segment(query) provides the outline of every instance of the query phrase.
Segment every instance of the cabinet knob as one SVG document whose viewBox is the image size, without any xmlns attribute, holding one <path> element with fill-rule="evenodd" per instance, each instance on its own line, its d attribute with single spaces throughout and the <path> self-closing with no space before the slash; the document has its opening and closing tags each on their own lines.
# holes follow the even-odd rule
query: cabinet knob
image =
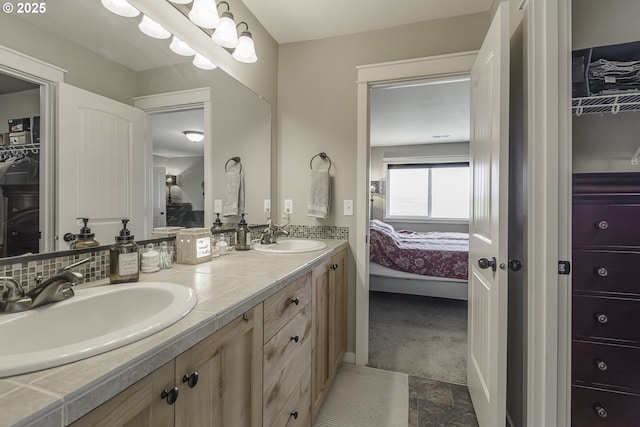
<svg viewBox="0 0 640 427">
<path fill-rule="evenodd" d="M 290 413 L 290 417 L 292 417 L 297 420 L 298 416 L 299 416 L 299 412 L 297 411 L 293 411 Z"/>
<path fill-rule="evenodd" d="M 299 337 L 297 334 L 296 336 L 292 336 L 290 339 L 290 341 L 295 341 L 297 344 L 299 341 Z"/>
<path fill-rule="evenodd" d="M 10 233 L 12 237 L 15 237 L 19 235 L 19 232 L 15 231 L 13 231 Z"/>
<path fill-rule="evenodd" d="M 176 401 L 178 397 L 179 391 L 178 387 L 175 387 L 167 391 L 166 389 L 162 391 L 161 395 L 161 399 L 162 399 L 166 400 L 166 404 L 173 405 Z"/>
<path fill-rule="evenodd" d="M 606 371 L 608 368 L 607 364 L 604 361 L 600 360 L 595 360 L 594 362 L 598 370 L 602 371 Z"/>
<path fill-rule="evenodd" d="M 296 304 L 294 305 L 299 305 L 300 303 L 300 299 L 297 297 L 291 299 L 291 303 Z"/>
<path fill-rule="evenodd" d="M 601 324 L 605 324 L 608 322 L 608 318 L 607 315 L 600 313 L 598 314 L 596 314 L 595 319 Z"/>
<path fill-rule="evenodd" d="M 596 223 L 596 228 L 600 230 L 605 230 L 607 229 L 609 225 L 607 221 L 605 220 L 603 220 Z"/>
<path fill-rule="evenodd" d="M 199 376 L 197 372 L 193 372 L 191 375 L 185 374 L 182 379 L 183 383 L 187 383 L 188 388 L 193 388 L 197 385 L 199 378 Z"/>
<path fill-rule="evenodd" d="M 597 415 L 601 418 L 606 418 L 608 415 L 607 411 L 601 406 L 600 405 L 596 405 L 595 404 L 594 409 Z"/>
<path fill-rule="evenodd" d="M 605 267 L 601 267 L 596 270 L 598 275 L 598 276 L 602 277 L 606 277 L 608 274 L 608 272 L 606 268 Z"/>
</svg>

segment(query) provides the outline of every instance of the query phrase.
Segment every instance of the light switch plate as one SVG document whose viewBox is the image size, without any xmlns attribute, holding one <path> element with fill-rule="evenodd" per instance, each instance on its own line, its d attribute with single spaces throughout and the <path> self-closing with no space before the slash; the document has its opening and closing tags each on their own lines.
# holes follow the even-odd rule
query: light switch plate
<svg viewBox="0 0 640 427">
<path fill-rule="evenodd" d="M 344 215 L 347 216 L 352 216 L 354 215 L 353 204 L 353 200 L 345 200 L 343 201 Z"/>
<path fill-rule="evenodd" d="M 221 213 L 222 211 L 222 200 L 220 199 L 214 199 L 214 213 Z"/>
<path fill-rule="evenodd" d="M 288 215 L 294 214 L 293 213 L 293 200 L 291 199 L 285 199 L 284 202 L 284 213 Z"/>
<path fill-rule="evenodd" d="M 271 213 L 271 206 L 270 199 L 264 199 L 264 208 L 263 208 L 265 216 L 268 218 L 270 217 Z"/>
</svg>

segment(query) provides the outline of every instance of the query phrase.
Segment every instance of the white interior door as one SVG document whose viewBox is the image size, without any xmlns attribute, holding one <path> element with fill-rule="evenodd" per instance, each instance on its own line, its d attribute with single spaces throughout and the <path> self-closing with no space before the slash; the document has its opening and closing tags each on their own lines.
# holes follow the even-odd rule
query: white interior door
<svg viewBox="0 0 640 427">
<path fill-rule="evenodd" d="M 147 193 L 149 187 L 145 137 L 146 115 L 142 110 L 63 83 L 58 87 L 58 134 L 56 184 L 56 234 L 57 238 L 56 249 L 60 250 L 69 249 L 68 243 L 61 238 L 66 233 L 78 233 L 82 223 L 75 218 L 90 218 L 89 226 L 101 245 L 111 244 L 121 228 L 121 219 L 130 218 L 129 228 L 137 240 L 148 236 Z"/>
<path fill-rule="evenodd" d="M 166 167 L 154 166 L 153 169 L 153 197 L 152 201 L 153 217 L 153 227 L 166 227 Z"/>
<path fill-rule="evenodd" d="M 470 157 L 471 174 L 472 178 L 469 261 L 468 357 L 467 376 L 468 386 L 480 427 L 498 427 L 506 424 L 507 304 L 508 178 L 509 38 L 508 3 L 503 2 L 498 9 L 472 69 L 472 89 L 471 99 L 472 107 Z"/>
</svg>

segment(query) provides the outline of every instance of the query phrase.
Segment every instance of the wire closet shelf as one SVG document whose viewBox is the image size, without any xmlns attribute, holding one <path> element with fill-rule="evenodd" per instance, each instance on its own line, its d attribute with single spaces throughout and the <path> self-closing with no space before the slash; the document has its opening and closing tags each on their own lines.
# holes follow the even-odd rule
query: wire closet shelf
<svg viewBox="0 0 640 427">
<path fill-rule="evenodd" d="M 634 93 L 620 94 L 597 95 L 586 97 L 578 97 L 572 99 L 572 113 L 578 117 L 587 114 L 598 114 L 609 113 L 616 114 L 622 111 L 640 111 L 640 92 L 632 92 Z"/>
</svg>

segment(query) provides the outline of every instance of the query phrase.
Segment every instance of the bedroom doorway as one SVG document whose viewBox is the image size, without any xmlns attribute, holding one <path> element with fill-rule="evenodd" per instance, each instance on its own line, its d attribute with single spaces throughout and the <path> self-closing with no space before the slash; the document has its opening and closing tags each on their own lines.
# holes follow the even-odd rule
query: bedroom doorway
<svg viewBox="0 0 640 427">
<path fill-rule="evenodd" d="M 467 276 L 469 185 L 470 84 L 468 75 L 426 78 L 373 85 L 370 92 L 369 135 L 370 144 L 369 163 L 371 190 L 370 202 L 369 339 L 369 366 L 406 373 L 418 381 L 433 380 L 448 384 L 466 384 L 467 308 Z"/>
</svg>

